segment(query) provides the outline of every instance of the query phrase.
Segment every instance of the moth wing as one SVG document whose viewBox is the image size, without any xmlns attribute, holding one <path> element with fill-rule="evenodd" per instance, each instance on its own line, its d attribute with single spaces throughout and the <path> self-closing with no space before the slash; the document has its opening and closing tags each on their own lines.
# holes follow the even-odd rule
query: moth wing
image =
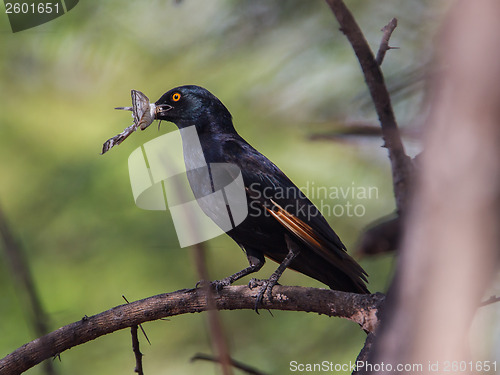
<svg viewBox="0 0 500 375">
<path fill-rule="evenodd" d="M 135 124 L 139 125 L 145 113 L 149 112 L 150 108 L 149 99 L 146 95 L 141 92 L 137 90 L 131 90 L 132 104 L 134 120 Z"/>
<path fill-rule="evenodd" d="M 133 90 L 131 91 L 133 110 L 133 115 L 135 124 L 143 130 L 149 126 L 154 120 L 151 114 L 151 106 L 148 97 L 141 92 L 137 90 Z"/>
</svg>

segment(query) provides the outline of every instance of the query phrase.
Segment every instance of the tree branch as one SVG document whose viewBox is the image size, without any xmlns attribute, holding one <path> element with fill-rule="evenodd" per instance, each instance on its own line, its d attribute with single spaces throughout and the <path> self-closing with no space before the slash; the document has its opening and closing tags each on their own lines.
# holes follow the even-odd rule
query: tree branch
<svg viewBox="0 0 500 375">
<path fill-rule="evenodd" d="M 356 359 L 356 363 L 360 363 L 360 362 L 364 363 L 368 362 L 369 354 L 376 337 L 374 332 L 370 332 L 367 336 L 365 343 L 357 358 Z M 363 368 L 359 368 L 356 365 L 356 369 L 352 372 L 352 375 L 360 375 L 364 373 L 364 369 Z"/>
<path fill-rule="evenodd" d="M 207 311 L 207 296 L 203 289 L 185 289 L 174 292 L 158 295 L 116 307 L 91 317 L 85 317 L 24 345 L 0 360 L 0 373 L 5 375 L 10 374 L 18 374 L 34 366 L 44 360 L 55 356 L 68 349 L 121 329 L 166 317 L 189 313 Z M 378 324 L 378 311 L 385 298 L 383 294 L 361 295 L 323 289 L 276 285 L 273 289 L 273 301 L 264 298 L 262 308 L 269 309 L 311 312 L 348 319 L 359 324 L 367 332 L 373 332 Z M 252 290 L 245 286 L 224 287 L 219 293 L 214 294 L 216 310 L 254 309 L 259 289 Z"/>
<path fill-rule="evenodd" d="M 383 35 L 381 43 L 376 57 L 376 61 L 379 66 L 382 64 L 384 58 L 387 51 L 391 49 L 396 49 L 399 47 L 389 47 L 389 40 L 393 32 L 397 26 L 397 19 L 393 18 L 389 23 L 382 28 Z"/>
<path fill-rule="evenodd" d="M 362 32 L 351 13 L 345 5 L 342 0 L 325 0 L 329 6 L 340 24 L 341 30 L 346 36 L 353 48 L 361 67 L 381 125 L 384 142 L 389 152 L 389 157 L 391 162 L 394 192 L 398 211 L 403 212 L 407 202 L 410 188 L 411 169 L 411 160 L 406 154 L 401 139 L 397 123 L 393 111 L 389 94 L 385 84 L 384 78 L 379 66 Z"/>
</svg>

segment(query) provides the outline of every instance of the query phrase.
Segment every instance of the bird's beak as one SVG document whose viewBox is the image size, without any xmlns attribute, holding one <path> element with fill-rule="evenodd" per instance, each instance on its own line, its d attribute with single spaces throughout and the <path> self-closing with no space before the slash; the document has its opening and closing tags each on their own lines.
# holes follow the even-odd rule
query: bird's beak
<svg viewBox="0 0 500 375">
<path fill-rule="evenodd" d="M 174 108 L 170 105 L 166 104 L 161 104 L 163 105 L 157 105 L 155 111 L 155 118 L 160 120 L 165 119 L 164 116 L 167 116 L 167 112 Z"/>
</svg>

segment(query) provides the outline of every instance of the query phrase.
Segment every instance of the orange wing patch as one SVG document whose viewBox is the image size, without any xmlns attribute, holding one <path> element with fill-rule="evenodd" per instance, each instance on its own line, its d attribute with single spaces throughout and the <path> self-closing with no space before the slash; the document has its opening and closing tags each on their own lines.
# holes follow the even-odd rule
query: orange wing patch
<svg viewBox="0 0 500 375">
<path fill-rule="evenodd" d="M 328 243 L 320 237 L 320 235 L 309 225 L 295 216 L 291 214 L 274 201 L 271 198 L 271 202 L 274 206 L 274 210 L 266 207 L 266 210 L 286 228 L 297 237 L 312 248 L 316 253 L 327 260 L 336 264 L 338 263 L 339 259 L 344 259 L 347 255 L 342 249 L 330 249 Z"/>
<path fill-rule="evenodd" d="M 278 204 L 271 199 L 271 203 L 278 209 L 275 211 L 266 207 L 265 207 L 267 211 L 291 232 L 303 241 L 312 245 L 315 247 L 321 247 L 320 242 L 315 238 L 315 234 L 312 228 L 307 224 L 293 215 L 289 213 Z"/>
<path fill-rule="evenodd" d="M 362 279 L 366 281 L 362 268 L 358 265 L 353 260 L 343 249 L 333 248 L 326 239 L 322 239 L 320 234 L 316 232 L 313 228 L 303 221 L 288 212 L 277 203 L 271 199 L 271 203 L 274 205 L 273 209 L 265 207 L 269 213 L 294 235 L 306 244 L 316 253 L 322 257 L 327 261 L 330 262 L 347 274 L 353 273 L 352 267 L 354 266 Z"/>
</svg>

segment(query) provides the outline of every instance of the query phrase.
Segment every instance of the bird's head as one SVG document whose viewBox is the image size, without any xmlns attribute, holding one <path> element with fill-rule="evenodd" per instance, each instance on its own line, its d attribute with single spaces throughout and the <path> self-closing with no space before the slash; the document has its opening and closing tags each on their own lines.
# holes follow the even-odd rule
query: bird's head
<svg viewBox="0 0 500 375">
<path fill-rule="evenodd" d="M 172 122 L 179 128 L 183 128 L 196 125 L 198 132 L 234 132 L 231 114 L 219 99 L 207 90 L 201 87 L 193 85 L 187 85 L 174 88 L 162 95 L 156 102 L 156 119 Z"/>
</svg>

